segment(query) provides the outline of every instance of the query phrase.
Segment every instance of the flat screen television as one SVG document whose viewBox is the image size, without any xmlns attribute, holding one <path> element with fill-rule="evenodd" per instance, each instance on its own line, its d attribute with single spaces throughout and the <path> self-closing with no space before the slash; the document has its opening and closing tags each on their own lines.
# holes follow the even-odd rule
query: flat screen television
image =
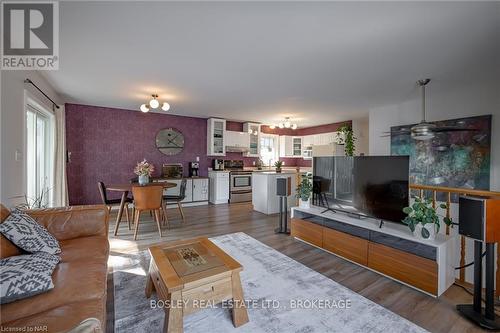
<svg viewBox="0 0 500 333">
<path fill-rule="evenodd" d="M 401 222 L 406 215 L 402 211 L 409 203 L 409 156 L 357 156 L 355 157 L 313 157 L 313 189 L 315 193 L 314 204 L 340 211 L 371 217 L 387 221 Z"/>
</svg>

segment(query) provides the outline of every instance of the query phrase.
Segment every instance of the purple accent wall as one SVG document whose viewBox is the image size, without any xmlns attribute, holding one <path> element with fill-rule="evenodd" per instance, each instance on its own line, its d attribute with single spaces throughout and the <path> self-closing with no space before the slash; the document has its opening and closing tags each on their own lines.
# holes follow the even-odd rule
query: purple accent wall
<svg viewBox="0 0 500 333">
<path fill-rule="evenodd" d="M 97 187 L 97 182 L 102 181 L 106 184 L 127 182 L 134 177 L 133 169 L 137 162 L 145 158 L 156 167 L 155 175 L 160 175 L 162 163 L 182 163 L 186 177 L 188 172 L 188 163 L 195 160 L 198 155 L 200 159 L 200 175 L 205 176 L 213 158 L 206 156 L 206 134 L 207 126 L 206 119 L 154 113 L 143 113 L 131 110 L 72 104 L 66 104 L 66 117 L 67 149 L 71 154 L 71 162 L 67 164 L 67 171 L 69 199 L 71 205 L 100 203 L 100 199 Z M 185 138 L 185 148 L 180 154 L 171 157 L 163 154 L 155 147 L 155 138 L 158 131 L 172 126 L 182 132 Z M 246 166 L 252 166 L 255 158 L 243 158 L 241 153 L 228 153 L 224 159 L 243 159 Z M 231 127 L 241 130 L 243 125 L 239 123 L 231 122 Z M 112 199 L 118 197 L 111 194 Z"/>
<path fill-rule="evenodd" d="M 214 157 L 206 156 L 206 136 L 207 124 L 205 118 L 188 117 L 155 113 L 144 113 L 131 110 L 74 104 L 66 104 L 66 137 L 67 149 L 71 154 L 71 161 L 67 165 L 67 175 L 69 198 L 70 205 L 100 203 L 100 198 L 97 186 L 97 181 L 102 181 L 106 184 L 127 182 L 134 177 L 133 170 L 136 164 L 145 158 L 156 167 L 155 175 L 160 175 L 162 163 L 183 163 L 185 176 L 188 174 L 188 163 L 195 160 L 198 155 L 200 159 L 200 174 L 205 177 Z M 158 131 L 172 126 L 182 132 L 185 138 L 185 148 L 180 154 L 171 157 L 163 154 L 155 147 L 155 138 Z M 303 135 L 334 131 L 340 124 L 331 124 L 305 129 L 299 129 L 292 134 Z M 252 166 L 256 158 L 242 157 L 242 153 L 227 153 L 223 159 L 235 159 L 244 161 L 245 166 Z M 297 158 L 283 158 L 286 166 L 310 166 L 312 162 Z M 228 130 L 243 131 L 243 123 L 228 121 L 226 126 Z M 110 193 L 110 198 L 118 198 L 119 194 Z M 273 131 L 263 126 L 263 132 L 269 133 Z"/>
</svg>

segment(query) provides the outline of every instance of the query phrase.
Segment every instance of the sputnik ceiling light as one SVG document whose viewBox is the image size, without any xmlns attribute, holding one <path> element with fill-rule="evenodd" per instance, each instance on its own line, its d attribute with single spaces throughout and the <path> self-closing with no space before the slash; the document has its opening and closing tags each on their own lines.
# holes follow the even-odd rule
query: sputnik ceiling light
<svg viewBox="0 0 500 333">
<path fill-rule="evenodd" d="M 292 123 L 290 120 L 290 117 L 285 117 L 284 121 L 279 123 L 276 125 L 273 124 L 269 126 L 270 129 L 274 129 L 277 127 L 279 127 L 281 129 L 286 128 L 290 128 L 294 130 L 297 129 L 298 125 L 296 123 Z"/>
<path fill-rule="evenodd" d="M 143 104 L 140 106 L 140 110 L 145 113 L 149 112 L 151 108 L 152 109 L 156 109 L 160 106 L 160 102 L 158 100 L 158 95 L 156 94 L 152 94 L 152 98 L 147 104 Z M 163 111 L 167 111 L 171 108 L 170 107 L 169 103 L 165 102 L 163 102 L 161 108 Z"/>
</svg>

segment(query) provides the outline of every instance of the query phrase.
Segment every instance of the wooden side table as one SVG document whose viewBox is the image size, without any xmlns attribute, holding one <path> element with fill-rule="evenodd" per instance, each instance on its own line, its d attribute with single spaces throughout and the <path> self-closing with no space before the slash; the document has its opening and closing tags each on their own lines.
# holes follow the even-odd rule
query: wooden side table
<svg viewBox="0 0 500 333">
<path fill-rule="evenodd" d="M 239 274 L 243 269 L 241 265 L 222 250 L 206 238 L 197 238 L 166 243 L 150 247 L 151 261 L 146 283 L 145 293 L 148 298 L 155 289 L 159 300 L 165 302 L 164 332 L 175 333 L 183 333 L 183 317 L 209 306 L 218 304 L 224 301 L 232 301 L 232 317 L 234 326 L 239 327 L 249 321 Z"/>
</svg>

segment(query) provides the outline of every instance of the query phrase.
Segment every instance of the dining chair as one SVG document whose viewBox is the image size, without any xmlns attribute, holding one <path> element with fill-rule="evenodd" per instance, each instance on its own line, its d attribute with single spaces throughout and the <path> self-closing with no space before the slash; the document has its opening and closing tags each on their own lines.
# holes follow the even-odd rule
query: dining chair
<svg viewBox="0 0 500 333">
<path fill-rule="evenodd" d="M 186 191 L 187 179 L 183 178 L 180 185 L 179 191 L 179 195 L 164 195 L 163 198 L 165 204 L 174 203 L 176 203 L 178 207 L 181 214 L 182 220 L 184 223 L 185 221 L 185 216 L 182 208 L 182 204 L 181 201 L 185 199 L 186 195 Z M 165 212 L 165 218 L 166 216 L 166 210 Z"/>
<path fill-rule="evenodd" d="M 107 194 L 106 186 L 103 182 L 99 181 L 98 183 L 98 187 L 102 203 L 107 206 L 108 210 L 108 212 L 111 212 L 112 207 L 120 206 L 121 202 L 121 199 L 108 199 Z M 129 228 L 130 231 L 131 228 L 131 222 L 129 212 L 129 204 L 133 202 L 133 200 L 127 197 L 125 202 L 125 206 L 124 207 L 128 224 Z"/>
<path fill-rule="evenodd" d="M 149 185 L 147 186 L 133 186 L 132 189 L 134 200 L 135 211 L 134 218 L 135 227 L 134 234 L 134 240 L 138 239 L 137 238 L 138 229 L 140 217 L 141 212 L 146 211 L 154 211 L 154 219 L 157 225 L 160 237 L 162 237 L 162 233 L 160 223 L 160 210 L 162 206 L 163 185 Z"/>
</svg>

